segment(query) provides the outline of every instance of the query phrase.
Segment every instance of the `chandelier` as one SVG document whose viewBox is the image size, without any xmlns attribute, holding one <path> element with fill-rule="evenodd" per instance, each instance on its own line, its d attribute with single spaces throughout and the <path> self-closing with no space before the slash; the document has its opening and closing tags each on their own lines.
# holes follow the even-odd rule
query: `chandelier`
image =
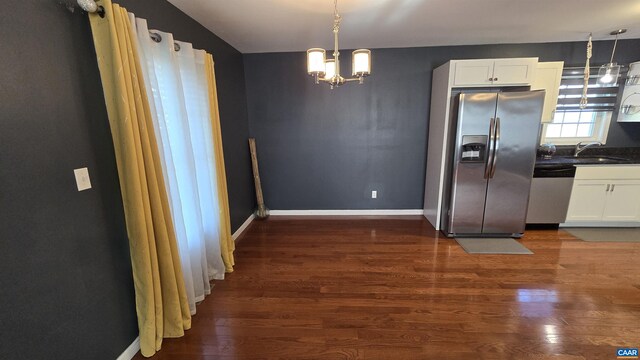
<svg viewBox="0 0 640 360">
<path fill-rule="evenodd" d="M 365 77 L 371 74 L 371 51 L 367 49 L 359 49 L 352 52 L 352 78 L 344 78 L 340 73 L 339 45 L 338 40 L 340 25 L 342 19 L 338 12 L 337 4 L 337 0 L 334 0 L 334 21 L 333 28 L 335 49 L 333 53 L 334 59 L 326 59 L 326 53 L 325 49 L 319 48 L 312 48 L 307 51 L 307 68 L 308 74 L 314 77 L 316 85 L 322 82 L 329 84 L 331 88 L 337 87 L 349 82 L 357 81 L 362 85 Z"/>
</svg>

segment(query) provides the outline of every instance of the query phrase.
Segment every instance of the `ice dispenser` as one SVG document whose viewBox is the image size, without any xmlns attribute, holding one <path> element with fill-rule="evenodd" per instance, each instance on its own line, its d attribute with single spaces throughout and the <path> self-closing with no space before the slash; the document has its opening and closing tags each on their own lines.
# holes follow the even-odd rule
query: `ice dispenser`
<svg viewBox="0 0 640 360">
<path fill-rule="evenodd" d="M 461 157 L 460 162 L 484 162 L 486 150 L 487 136 L 483 135 L 466 135 L 462 137 L 462 146 Z"/>
</svg>

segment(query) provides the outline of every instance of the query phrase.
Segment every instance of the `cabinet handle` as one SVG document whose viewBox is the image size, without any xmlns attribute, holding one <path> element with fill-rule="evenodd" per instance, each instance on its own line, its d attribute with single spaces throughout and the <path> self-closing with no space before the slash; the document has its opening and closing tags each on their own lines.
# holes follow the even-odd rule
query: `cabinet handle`
<svg viewBox="0 0 640 360">
<path fill-rule="evenodd" d="M 612 185 L 608 184 L 607 183 L 606 192 L 609 192 L 610 188 L 610 186 Z"/>
<path fill-rule="evenodd" d="M 613 192 L 615 188 L 615 184 L 614 183 L 611 187 L 611 192 Z"/>
<path fill-rule="evenodd" d="M 498 81 L 498 78 L 497 77 L 492 80 L 497 81 Z"/>
</svg>

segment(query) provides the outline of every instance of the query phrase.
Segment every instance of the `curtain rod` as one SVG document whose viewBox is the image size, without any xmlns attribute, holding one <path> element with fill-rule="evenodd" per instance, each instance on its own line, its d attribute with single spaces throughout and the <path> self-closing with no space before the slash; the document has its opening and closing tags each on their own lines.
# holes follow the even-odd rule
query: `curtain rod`
<svg viewBox="0 0 640 360">
<path fill-rule="evenodd" d="M 78 5 L 84 10 L 89 13 L 97 13 L 100 17 L 104 18 L 105 14 L 105 10 L 103 6 L 99 5 L 98 6 L 94 0 L 77 0 Z M 158 43 L 162 41 L 162 37 L 158 32 L 149 32 L 150 37 L 154 42 Z M 180 51 L 181 48 L 179 44 L 174 42 L 174 51 Z"/>
<path fill-rule="evenodd" d="M 154 42 L 159 43 L 162 41 L 162 37 L 158 32 L 150 31 L 149 30 L 149 35 L 150 37 Z M 174 42 L 174 51 L 180 51 L 181 47 L 180 46 L 177 42 Z"/>
<path fill-rule="evenodd" d="M 105 14 L 105 10 L 103 6 L 99 5 L 98 6 L 94 0 L 77 0 L 78 5 L 84 10 L 89 13 L 96 13 L 102 18 L 104 18 Z"/>
</svg>

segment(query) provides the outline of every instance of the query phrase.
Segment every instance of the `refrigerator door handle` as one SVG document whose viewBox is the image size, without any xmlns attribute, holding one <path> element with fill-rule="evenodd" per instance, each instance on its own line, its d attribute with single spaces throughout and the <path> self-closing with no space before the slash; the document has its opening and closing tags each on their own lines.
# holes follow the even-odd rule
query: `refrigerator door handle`
<svg viewBox="0 0 640 360">
<path fill-rule="evenodd" d="M 493 155 L 494 153 L 493 148 L 495 141 L 494 135 L 495 127 L 495 119 L 490 117 L 489 138 L 487 148 L 488 148 L 487 152 L 487 158 L 484 175 L 484 179 L 489 179 L 493 163 Z"/>
<path fill-rule="evenodd" d="M 492 165 L 491 169 L 490 178 L 493 178 L 495 174 L 496 170 L 496 165 L 498 157 L 499 150 L 500 144 L 500 118 L 496 116 L 495 125 L 494 135 L 493 158 Z"/>
</svg>

